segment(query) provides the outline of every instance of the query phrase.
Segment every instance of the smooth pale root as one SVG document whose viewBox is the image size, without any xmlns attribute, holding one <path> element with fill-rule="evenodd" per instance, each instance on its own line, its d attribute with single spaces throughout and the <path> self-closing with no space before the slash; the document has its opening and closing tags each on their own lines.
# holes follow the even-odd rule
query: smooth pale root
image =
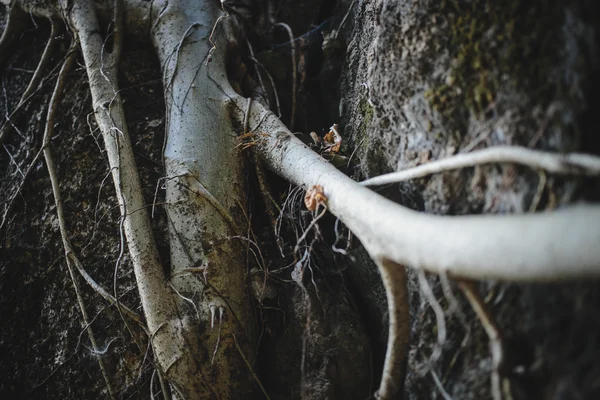
<svg viewBox="0 0 600 400">
<path fill-rule="evenodd" d="M 473 279 L 494 279 L 512 281 L 542 281 L 600 277 L 600 205 L 577 205 L 554 211 L 532 214 L 516 215 L 438 216 L 413 211 L 393 202 L 362 186 L 342 173 L 288 132 L 274 115 L 264 116 L 255 111 L 251 117 L 250 127 L 256 126 L 263 119 L 258 131 L 272 133 L 262 139 L 261 155 L 271 169 L 292 182 L 307 188 L 317 184 L 323 185 L 329 211 L 338 217 L 357 236 L 374 259 L 386 259 L 399 264 L 434 272 L 444 271 L 452 276 Z"/>
</svg>

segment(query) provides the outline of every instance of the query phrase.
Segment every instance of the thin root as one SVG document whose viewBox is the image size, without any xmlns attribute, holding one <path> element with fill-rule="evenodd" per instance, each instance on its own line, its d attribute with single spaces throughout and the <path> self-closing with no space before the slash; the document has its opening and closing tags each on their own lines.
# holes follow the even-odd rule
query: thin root
<svg viewBox="0 0 600 400">
<path fill-rule="evenodd" d="M 489 343 L 492 360 L 491 387 L 493 400 L 511 399 L 510 381 L 501 376 L 500 371 L 505 358 L 504 347 L 500 331 L 494 320 L 493 316 L 472 282 L 460 281 L 458 284 L 480 321 L 489 339 Z"/>
<path fill-rule="evenodd" d="M 359 182 L 364 186 L 380 185 L 405 181 L 424 177 L 432 174 L 490 163 L 510 163 L 519 164 L 558 174 L 575 174 L 596 176 L 600 174 L 600 157 L 580 153 L 560 154 L 512 146 L 498 146 L 467 153 L 463 153 L 443 159 L 430 162 L 426 164 L 400 171 L 382 175 Z"/>
<path fill-rule="evenodd" d="M 287 31 L 290 41 L 292 61 L 292 105 L 290 121 L 289 130 L 293 131 L 294 124 L 295 120 L 296 104 L 297 80 L 297 69 L 296 50 L 296 46 L 292 30 L 291 29 L 288 24 L 281 22 L 274 25 L 278 27 L 283 27 Z"/>
<path fill-rule="evenodd" d="M 260 388 L 263 394 L 267 400 L 270 400 L 270 397 L 267 392 L 252 366 L 244 354 L 238 343 L 236 336 L 232 332 L 232 334 L 234 341 L 235 346 L 248 368 L 252 375 L 254 379 Z"/>
</svg>

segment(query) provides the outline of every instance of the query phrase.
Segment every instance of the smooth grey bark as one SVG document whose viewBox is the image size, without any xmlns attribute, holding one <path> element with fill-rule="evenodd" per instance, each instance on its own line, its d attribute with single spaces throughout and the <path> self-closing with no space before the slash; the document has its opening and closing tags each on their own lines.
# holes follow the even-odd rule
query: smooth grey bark
<svg viewBox="0 0 600 400">
<path fill-rule="evenodd" d="M 154 5 L 156 18 L 151 34 L 163 71 L 164 94 L 167 111 L 164 156 L 166 199 L 170 233 L 171 263 L 170 283 L 190 307 L 187 312 L 197 319 L 200 329 L 199 343 L 205 360 L 203 368 L 210 374 L 215 390 L 220 398 L 232 398 L 247 391 L 250 372 L 243 358 L 254 363 L 256 337 L 252 319 L 245 248 L 248 244 L 234 238 L 246 233 L 249 222 L 245 220 L 247 204 L 242 155 L 236 147 L 238 143 L 235 129 L 229 116 L 229 98 L 235 94 L 229 85 L 225 66 L 228 44 L 223 33 L 232 20 L 227 18 L 216 2 L 183 0 Z M 211 52 L 212 45 L 209 38 L 214 28 L 217 47 Z M 236 346 L 236 341 L 241 348 L 242 356 Z"/>
</svg>

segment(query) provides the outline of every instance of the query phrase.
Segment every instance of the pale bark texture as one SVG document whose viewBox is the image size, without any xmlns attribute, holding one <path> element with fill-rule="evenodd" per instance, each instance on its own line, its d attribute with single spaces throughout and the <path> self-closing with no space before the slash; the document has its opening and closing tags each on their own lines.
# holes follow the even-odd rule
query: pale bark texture
<svg viewBox="0 0 600 400">
<path fill-rule="evenodd" d="M 248 214 L 246 181 L 243 171 L 243 158 L 236 146 L 238 142 L 236 132 L 229 117 L 228 96 L 232 94 L 227 78 L 225 64 L 229 45 L 223 33 L 232 21 L 222 17 L 213 39 L 219 46 L 209 55 L 212 45 L 209 38 L 219 16 L 226 16 L 216 2 L 171 1 L 155 4 L 153 12 L 158 16 L 152 23 L 152 40 L 161 65 L 166 111 L 166 136 L 163 156 L 165 170 L 164 185 L 167 217 L 169 221 L 171 260 L 170 282 L 179 295 L 191 306 L 186 311 L 199 327 L 200 335 L 198 339 L 208 371 L 210 386 L 214 387 L 219 398 L 231 398 L 247 392 L 250 372 L 242 357 L 253 363 L 257 337 L 252 316 L 250 293 L 248 284 L 249 270 L 246 258 L 248 243 L 236 238 L 245 235 L 250 227 L 244 216 Z M 242 356 L 235 347 L 236 339 L 241 345 Z"/>
</svg>

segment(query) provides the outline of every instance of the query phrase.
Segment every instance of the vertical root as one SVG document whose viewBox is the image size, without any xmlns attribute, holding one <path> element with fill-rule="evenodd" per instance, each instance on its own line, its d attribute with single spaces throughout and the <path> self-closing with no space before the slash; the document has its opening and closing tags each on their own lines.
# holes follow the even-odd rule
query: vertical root
<svg viewBox="0 0 600 400">
<path fill-rule="evenodd" d="M 493 316 L 472 282 L 460 281 L 459 285 L 481 323 L 489 339 L 489 344 L 492 360 L 491 387 L 492 396 L 494 400 L 512 400 L 509 380 L 502 377 L 500 373 L 505 357 L 504 347 L 500 331 L 494 320 Z"/>
<path fill-rule="evenodd" d="M 389 329 L 387 349 L 384 364 L 384 368 L 379 389 L 375 395 L 377 399 L 386 400 L 395 399 L 401 397 L 404 383 L 409 335 L 408 308 L 408 292 L 405 267 L 385 259 L 376 261 L 386 292 L 389 314 Z"/>
<path fill-rule="evenodd" d="M 8 60 L 8 56 L 18 37 L 23 31 L 24 23 L 26 19 L 26 13 L 19 8 L 18 4 L 14 4 L 8 8 L 8 12 L 6 25 L 2 35 L 0 38 L 0 68 L 2 68 L 4 63 Z"/>
<path fill-rule="evenodd" d="M 437 300 L 428 282 L 424 270 L 419 270 L 418 273 L 419 284 L 421 289 L 421 292 L 433 310 L 436 318 L 438 336 L 436 344 L 428 362 L 428 368 L 432 370 L 434 365 L 441 355 L 443 346 L 446 340 L 446 329 L 444 312 L 441 306 Z"/>
<path fill-rule="evenodd" d="M 293 131 L 294 124 L 295 120 L 296 104 L 297 80 L 297 67 L 296 50 L 296 46 L 294 38 L 293 33 L 290 27 L 285 23 L 280 22 L 280 23 L 275 24 L 275 26 L 282 27 L 287 31 L 290 41 L 292 60 L 292 105 L 289 130 Z"/>
<path fill-rule="evenodd" d="M 272 87 L 274 96 L 275 98 L 277 109 L 277 114 L 278 118 L 281 118 L 282 114 L 281 113 L 281 108 L 278 94 L 276 86 L 273 78 L 265 66 L 256 59 L 255 57 L 251 56 L 250 59 L 255 64 L 255 68 L 257 66 L 261 67 L 269 79 L 271 87 Z"/>
<path fill-rule="evenodd" d="M 219 320 L 217 336 L 217 341 L 215 345 L 215 348 L 213 352 L 211 361 L 211 365 L 213 365 L 217 354 L 221 338 L 222 321 L 223 321 L 224 308 L 223 307 L 219 307 Z M 213 320 L 213 326 L 214 324 L 214 306 L 211 306 L 211 312 Z"/>
<path fill-rule="evenodd" d="M 243 352 L 237 341 L 236 335 L 232 333 L 232 334 L 234 341 L 235 346 L 243 360 L 247 366 L 253 377 L 256 383 L 257 383 L 266 399 L 270 400 L 270 397 L 252 366 Z"/>
<path fill-rule="evenodd" d="M 81 292 L 74 272 L 70 254 L 72 252 L 70 242 L 67 231 L 58 179 L 54 162 L 49 145 L 53 130 L 56 111 L 60 96 L 63 90 L 65 82 L 65 78 L 75 59 L 75 53 L 71 52 L 67 58 L 60 71 L 50 102 L 47 117 L 43 141 L 43 152 L 51 182 L 59 224 L 60 233 L 62 238 L 66 261 L 71 280 L 73 284 L 77 300 L 82 316 L 82 322 L 87 331 L 92 347 L 94 353 L 99 353 L 97 343 L 89 319 Z M 107 372 L 103 359 L 99 356 L 97 360 L 107 388 L 109 395 L 112 399 L 117 399 L 112 384 Z"/>
</svg>

